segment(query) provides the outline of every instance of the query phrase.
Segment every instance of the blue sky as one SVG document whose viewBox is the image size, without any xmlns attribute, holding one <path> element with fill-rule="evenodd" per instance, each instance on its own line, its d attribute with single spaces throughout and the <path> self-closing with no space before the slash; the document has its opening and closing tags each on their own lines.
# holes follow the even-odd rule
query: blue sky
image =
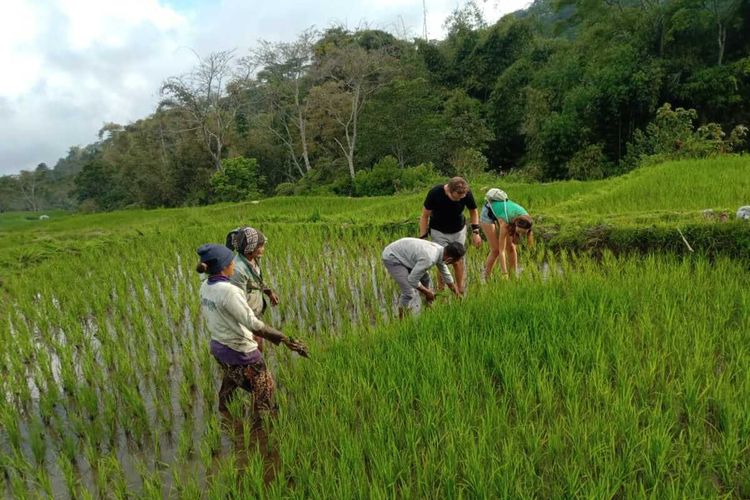
<svg viewBox="0 0 750 500">
<path fill-rule="evenodd" d="M 125 124 L 150 114 L 156 106 L 159 86 L 167 77 L 187 72 L 196 62 L 194 52 L 203 55 L 215 50 L 234 49 L 242 56 L 260 40 L 291 40 L 301 31 L 311 26 L 323 29 L 332 24 L 343 24 L 352 29 L 365 25 L 408 37 L 420 36 L 422 32 L 422 0 L 335 0 L 324 2 L 297 0 L 253 1 L 231 0 L 11 0 L 3 3 L 4 16 L 0 17 L 0 62 L 4 75 L 0 82 L 0 175 L 16 173 L 22 169 L 33 169 L 42 161 L 52 167 L 70 146 L 92 143 L 103 123 L 113 122 Z M 430 38 L 442 38 L 442 24 L 451 11 L 464 2 L 455 0 L 427 0 L 428 31 Z M 478 0 L 487 21 L 492 23 L 504 14 L 528 6 L 527 0 Z"/>
</svg>

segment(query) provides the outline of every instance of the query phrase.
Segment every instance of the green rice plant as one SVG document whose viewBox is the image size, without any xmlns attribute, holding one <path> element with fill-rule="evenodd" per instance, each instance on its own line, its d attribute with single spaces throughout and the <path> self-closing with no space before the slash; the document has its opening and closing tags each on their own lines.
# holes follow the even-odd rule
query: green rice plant
<svg viewBox="0 0 750 500">
<path fill-rule="evenodd" d="M 209 465 L 205 460 L 206 456 L 213 456 L 217 454 L 221 447 L 221 426 L 217 416 L 215 415 L 211 415 L 206 423 L 205 429 L 201 443 L 201 453 L 203 458 L 204 456 L 204 465 Z"/>
<path fill-rule="evenodd" d="M 196 474 L 189 472 L 183 475 L 178 469 L 174 468 L 172 470 L 172 490 L 170 491 L 170 495 L 176 492 L 176 498 L 187 500 L 201 497 L 205 490 L 202 489 L 197 480 Z"/>
<path fill-rule="evenodd" d="M 109 454 L 98 459 L 96 466 L 95 483 L 100 495 L 122 499 L 126 498 L 128 489 L 123 470 L 119 461 L 114 454 Z"/>
<path fill-rule="evenodd" d="M 234 455 L 229 455 L 218 460 L 215 469 L 215 473 L 209 477 L 206 492 L 207 498 L 226 498 L 233 495 L 236 491 L 239 483 L 238 470 Z"/>
<path fill-rule="evenodd" d="M 63 451 L 57 454 L 57 465 L 63 477 L 67 489 L 68 495 L 72 498 L 76 497 L 79 483 L 73 464 L 73 463 Z"/>
<path fill-rule="evenodd" d="M 60 436 L 60 454 L 66 458 L 70 463 L 76 464 L 79 451 L 79 442 L 74 434 L 67 432 L 62 432 Z"/>
<path fill-rule="evenodd" d="M 186 420 L 183 424 L 178 434 L 175 455 L 178 462 L 184 462 L 191 457 L 194 452 L 193 429 L 192 421 Z"/>
<path fill-rule="evenodd" d="M 99 466 L 102 459 L 102 455 L 96 443 L 90 438 L 87 436 L 80 440 L 81 447 L 77 450 L 79 454 L 82 447 L 82 454 L 86 461 L 92 469 L 97 469 Z"/>
<path fill-rule="evenodd" d="M 135 467 L 140 477 L 142 485 L 139 497 L 143 498 L 154 499 L 154 500 L 163 498 L 162 490 L 163 486 L 160 470 L 151 471 L 146 463 L 140 460 L 136 460 Z"/>
<path fill-rule="evenodd" d="M 40 496 L 45 496 L 48 498 L 54 498 L 54 490 L 51 478 L 49 473 L 46 468 L 42 467 L 37 467 L 36 470 L 34 482 L 39 495 Z"/>
<path fill-rule="evenodd" d="M 43 469 L 47 449 L 47 445 L 45 437 L 45 426 L 40 416 L 35 415 L 31 419 L 28 430 L 28 439 L 29 443 L 35 463 Z"/>
<path fill-rule="evenodd" d="M 179 404 L 184 416 L 188 415 L 192 412 L 194 400 L 193 396 L 194 396 L 191 386 L 184 382 L 180 384 L 179 393 Z"/>
</svg>

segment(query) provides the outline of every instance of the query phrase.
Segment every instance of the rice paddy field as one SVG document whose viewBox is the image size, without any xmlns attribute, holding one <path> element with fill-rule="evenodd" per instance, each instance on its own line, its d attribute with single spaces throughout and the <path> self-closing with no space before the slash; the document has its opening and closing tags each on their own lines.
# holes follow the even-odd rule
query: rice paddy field
<svg viewBox="0 0 750 500">
<path fill-rule="evenodd" d="M 730 221 L 737 206 L 750 204 L 750 161 L 746 156 L 664 164 L 603 181 L 521 185 L 488 178 L 471 181 L 476 192 L 499 185 L 538 218 L 538 246 L 520 249 L 521 273 L 509 281 L 477 279 L 488 247 L 467 253 L 469 293 L 463 301 L 441 294 L 433 307 L 400 322 L 394 319 L 398 290 L 379 261 L 382 248 L 393 239 L 416 235 L 423 193 L 366 199 L 328 198 L 276 198 L 234 205 L 86 215 L 56 214 L 46 221 L 0 215 L 0 495 L 10 498 L 261 498 L 750 497 L 750 224 Z M 282 300 L 264 319 L 311 346 L 310 360 L 273 347 L 265 354 L 277 383 L 278 415 L 258 429 L 250 425 L 248 396 L 236 398 L 229 423 L 216 412 L 219 368 L 208 352 L 208 334 L 200 318 L 195 248 L 203 242 L 223 242 L 226 231 L 243 224 L 256 226 L 269 237 L 263 270 Z M 667 244 L 663 250 L 639 244 L 639 237 L 658 232 Z M 621 237 L 595 246 L 601 227 L 614 228 Z M 583 235 L 588 244 L 568 248 L 560 236 Z M 731 238 L 730 252 L 714 237 Z"/>
</svg>

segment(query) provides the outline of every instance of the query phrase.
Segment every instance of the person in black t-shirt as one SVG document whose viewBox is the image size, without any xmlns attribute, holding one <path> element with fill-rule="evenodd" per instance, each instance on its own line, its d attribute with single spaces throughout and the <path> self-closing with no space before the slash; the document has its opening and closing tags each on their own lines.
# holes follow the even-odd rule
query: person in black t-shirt
<svg viewBox="0 0 750 500">
<path fill-rule="evenodd" d="M 469 208 L 470 220 L 472 232 L 472 244 L 477 248 L 481 246 L 479 215 L 474 197 L 470 190 L 467 182 L 462 177 L 453 177 L 448 183 L 433 187 L 426 196 L 420 221 L 420 239 L 429 237 L 434 241 L 444 247 L 453 241 L 465 245 L 466 235 L 466 223 L 463 213 L 464 209 Z M 465 261 L 461 259 L 453 263 L 457 287 L 462 295 L 465 291 Z M 438 276 L 438 285 L 441 289 L 443 284 L 440 276 Z"/>
</svg>

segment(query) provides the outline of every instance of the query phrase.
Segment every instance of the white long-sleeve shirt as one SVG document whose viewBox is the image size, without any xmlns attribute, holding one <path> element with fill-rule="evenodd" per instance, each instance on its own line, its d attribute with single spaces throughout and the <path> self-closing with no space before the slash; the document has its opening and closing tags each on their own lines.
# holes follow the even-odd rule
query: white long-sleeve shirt
<svg viewBox="0 0 750 500">
<path fill-rule="evenodd" d="M 417 238 L 406 237 L 398 240 L 386 246 L 382 254 L 383 259 L 393 262 L 397 262 L 411 270 L 408 278 L 409 284 L 415 288 L 419 285 L 421 277 L 433 266 L 437 266 L 446 284 L 454 283 L 453 277 L 443 259 L 444 248 L 437 243 Z"/>
<path fill-rule="evenodd" d="M 203 282 L 200 289 L 201 309 L 212 339 L 236 351 L 248 353 L 257 349 L 257 343 L 254 339 L 252 331 L 264 328 L 265 324 L 257 318 L 246 302 L 245 293 L 239 288 L 228 281 L 219 281 L 210 284 L 208 280 Z"/>
</svg>

